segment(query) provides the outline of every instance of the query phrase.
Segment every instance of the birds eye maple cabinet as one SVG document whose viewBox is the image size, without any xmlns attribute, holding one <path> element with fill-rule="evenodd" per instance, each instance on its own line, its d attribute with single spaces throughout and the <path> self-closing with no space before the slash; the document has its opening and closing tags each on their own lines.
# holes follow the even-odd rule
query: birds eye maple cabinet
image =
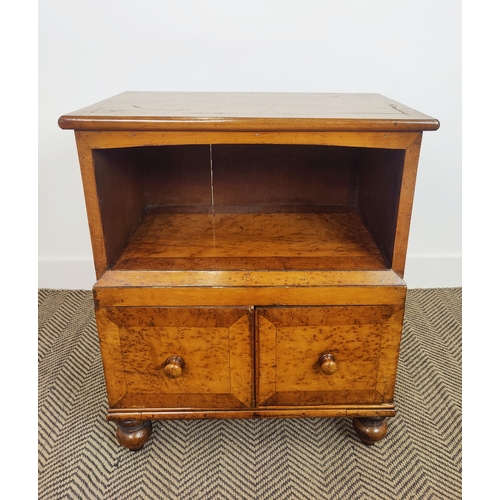
<svg viewBox="0 0 500 500">
<path fill-rule="evenodd" d="M 127 92 L 59 118 L 60 128 L 75 130 L 97 279 L 94 289 L 95 311 L 109 404 L 108 419 L 116 422 L 118 442 L 131 449 L 140 449 L 150 436 L 154 419 L 286 417 L 352 417 L 357 434 L 366 445 L 385 437 L 388 417 L 395 416 L 394 392 L 406 294 L 403 278 L 418 160 L 423 130 L 437 130 L 439 121 L 378 94 L 316 94 Z"/>
</svg>

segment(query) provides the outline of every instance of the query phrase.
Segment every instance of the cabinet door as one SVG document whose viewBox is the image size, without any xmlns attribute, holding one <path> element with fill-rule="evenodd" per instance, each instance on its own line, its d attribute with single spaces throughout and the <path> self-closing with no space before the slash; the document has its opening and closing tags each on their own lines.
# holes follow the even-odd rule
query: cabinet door
<svg viewBox="0 0 500 500">
<path fill-rule="evenodd" d="M 163 308 L 109 307 L 95 310 L 110 408 L 243 408 L 253 406 L 253 357 L 252 353 L 253 337 L 252 330 L 253 308 Z"/>
<path fill-rule="evenodd" d="M 393 397 L 404 309 L 404 303 L 394 305 L 315 307 L 281 307 L 257 309 L 257 406 L 306 405 L 371 404 L 392 402 Z"/>
</svg>

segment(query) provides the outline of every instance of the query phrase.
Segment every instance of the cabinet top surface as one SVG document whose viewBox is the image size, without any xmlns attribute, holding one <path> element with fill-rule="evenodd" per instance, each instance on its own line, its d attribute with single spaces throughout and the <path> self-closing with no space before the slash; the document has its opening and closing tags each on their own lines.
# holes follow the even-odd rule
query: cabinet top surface
<svg viewBox="0 0 500 500">
<path fill-rule="evenodd" d="M 379 94 L 299 93 L 266 93 L 140 92 L 133 91 L 123 93 L 82 109 L 60 116 L 59 126 L 64 129 L 104 131 L 146 130 L 209 130 L 332 131 L 414 131 L 435 130 L 439 128 L 439 121 Z"/>
</svg>

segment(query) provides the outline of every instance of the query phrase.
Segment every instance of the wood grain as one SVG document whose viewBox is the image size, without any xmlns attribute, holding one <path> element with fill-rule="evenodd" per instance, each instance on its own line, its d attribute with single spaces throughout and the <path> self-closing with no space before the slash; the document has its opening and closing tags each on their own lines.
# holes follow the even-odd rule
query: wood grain
<svg viewBox="0 0 500 500">
<path fill-rule="evenodd" d="M 193 407 L 206 405 L 213 408 L 250 406 L 253 399 L 253 364 L 251 354 L 251 308 L 240 309 L 166 308 L 99 308 L 96 313 L 106 377 L 110 407 L 117 408 L 124 406 L 150 406 L 151 400 L 164 407 Z M 168 378 L 164 372 L 167 360 L 174 356 L 180 357 L 184 362 L 181 375 L 176 378 Z"/>
<path fill-rule="evenodd" d="M 134 271 L 110 270 L 105 273 L 96 285 L 97 288 L 142 287 L 193 287 L 197 288 L 202 287 L 287 287 L 291 288 L 302 287 L 362 286 L 405 286 L 404 282 L 393 270 L 369 271 L 230 271 Z"/>
<path fill-rule="evenodd" d="M 229 351 L 230 393 L 247 407 L 254 407 L 255 403 L 254 388 L 254 320 L 253 308 L 250 315 L 242 317 L 230 326 L 228 330 L 229 336 Z M 250 339 L 247 338 L 250 330 Z"/>
<path fill-rule="evenodd" d="M 117 150 L 93 150 L 93 166 L 95 174 L 95 179 L 99 201 L 99 210 L 101 217 L 105 244 L 107 265 L 111 266 L 116 260 L 123 249 L 128 238 L 138 223 L 145 208 L 144 177 L 140 172 L 143 165 L 142 150 L 125 148 Z"/>
<path fill-rule="evenodd" d="M 269 93 L 233 93 L 167 92 L 126 92 L 61 117 L 59 123 L 60 128 L 86 130 L 224 130 L 321 130 L 325 131 L 344 130 L 369 131 L 376 130 L 393 131 L 434 130 L 439 127 L 439 122 L 431 117 L 378 94 Z"/>
<path fill-rule="evenodd" d="M 406 263 L 406 258 L 411 218 L 419 158 L 422 138 L 422 133 L 406 150 L 403 169 L 403 175 L 401 185 L 400 202 L 398 207 L 398 211 L 392 267 L 401 277 L 404 277 L 404 271 Z"/>
<path fill-rule="evenodd" d="M 101 308 L 96 308 L 95 315 L 105 379 L 109 407 L 113 408 L 127 393 L 127 388 L 124 371 L 121 349 L 119 328 L 117 324 L 107 317 L 106 310 Z"/>
<path fill-rule="evenodd" d="M 401 187 L 404 157 L 404 150 L 366 149 L 362 151 L 359 173 L 358 194 L 357 204 L 364 222 L 389 267 L 392 263 Z"/>
<path fill-rule="evenodd" d="M 277 362 L 276 358 L 277 334 L 277 327 L 262 314 L 258 314 L 256 321 L 256 325 L 257 329 L 256 336 L 257 341 L 256 345 L 258 365 L 256 365 L 257 387 L 256 404 L 259 405 L 273 396 L 276 392 L 276 378 Z"/>
<path fill-rule="evenodd" d="M 141 147 L 173 145 L 199 145 L 236 144 L 240 145 L 257 144 L 278 144 L 339 146 L 365 148 L 405 149 L 416 139 L 418 132 L 398 132 L 394 131 L 382 132 L 362 132 L 358 131 L 348 132 L 298 131 L 290 132 L 282 131 L 268 132 L 264 131 L 252 132 L 240 131 L 236 132 L 226 131 L 170 131 L 160 132 L 150 131 L 146 132 L 136 131 L 108 131 L 104 132 L 79 130 L 77 132 L 92 149 L 131 147 Z"/>
<path fill-rule="evenodd" d="M 173 270 L 180 269 L 193 270 L 214 269 L 218 270 L 243 269 L 364 269 L 381 270 L 387 267 L 359 216 L 356 212 L 318 214 L 296 213 L 251 214 L 166 214 L 150 212 L 146 214 L 113 268 L 117 270 Z"/>
<path fill-rule="evenodd" d="M 211 180 L 210 147 L 206 145 L 190 145 L 188 146 L 175 146 L 140 148 L 129 148 L 130 152 L 139 149 L 144 152 L 144 166 L 140 171 L 140 175 L 144 177 L 146 202 L 147 206 L 165 205 L 170 206 L 188 206 L 211 205 L 212 199 Z"/>
<path fill-rule="evenodd" d="M 248 304 L 263 306 L 274 305 L 278 306 L 295 305 L 323 305 L 346 304 L 356 305 L 379 304 L 391 304 L 405 297 L 406 291 L 406 286 L 360 286 L 356 285 L 332 286 L 319 286 L 306 289 L 302 287 L 293 288 L 285 286 L 242 287 L 229 287 L 225 288 L 211 287 L 134 287 L 101 287 L 97 283 L 94 289 L 94 299 L 99 306 L 165 306 L 172 307 L 195 306 L 248 306 Z"/>
<path fill-rule="evenodd" d="M 188 410 L 174 409 L 145 408 L 140 410 L 132 408 L 115 410 L 111 409 L 107 415 L 107 419 L 111 421 L 130 418 L 147 420 L 174 419 L 233 419 L 264 418 L 320 418 L 343 417 L 394 417 L 396 413 L 394 406 L 389 404 L 371 405 L 348 405 L 323 405 L 319 407 L 310 406 L 304 407 L 276 407 L 256 408 L 251 410 L 239 409 L 226 410 L 200 409 L 193 408 Z"/>
<path fill-rule="evenodd" d="M 369 441 L 381 418 L 394 416 L 394 392 L 406 294 L 403 278 L 422 131 L 438 129 L 438 120 L 378 94 L 127 92 L 59 118 L 60 128 L 75 129 L 97 278 L 93 292 L 110 410 L 107 419 L 120 421 L 119 439 L 135 448 L 147 439 L 150 419 L 302 417 L 354 417 L 368 424 Z M 134 436 L 141 429 L 140 444 Z"/>
<path fill-rule="evenodd" d="M 105 240 L 102 218 L 99 205 L 99 199 L 96 181 L 92 150 L 91 148 L 78 132 L 75 132 L 77 148 L 83 187 L 92 248 L 94 264 L 97 280 L 101 277 L 108 267 L 108 261 L 106 253 Z"/>
<path fill-rule="evenodd" d="M 357 176 L 355 165 L 357 149 L 324 146 L 271 145 L 213 145 L 212 158 L 214 178 L 214 202 L 216 206 L 247 205 L 265 206 L 294 205 L 310 206 L 319 205 L 341 205 L 354 206 Z"/>
<path fill-rule="evenodd" d="M 392 401 L 395 379 L 390 364 L 398 354 L 400 337 L 396 332 L 402 323 L 402 313 L 393 318 L 404 306 L 400 305 L 344 307 L 260 308 L 256 310 L 258 330 L 259 354 L 257 403 L 261 406 L 270 405 L 360 403 L 379 403 Z M 327 376 L 321 371 L 320 360 L 323 353 L 332 353 L 338 368 L 333 375 Z M 383 359 L 382 373 L 378 379 L 381 355 Z M 391 320 L 391 328 L 387 330 L 386 325 Z"/>
<path fill-rule="evenodd" d="M 393 315 L 383 324 L 381 333 L 380 352 L 378 363 L 377 380 L 376 390 L 380 393 L 385 395 L 388 400 L 392 400 L 394 396 L 400 347 L 401 343 L 402 326 L 404 317 L 404 309 L 403 307 Z"/>
</svg>

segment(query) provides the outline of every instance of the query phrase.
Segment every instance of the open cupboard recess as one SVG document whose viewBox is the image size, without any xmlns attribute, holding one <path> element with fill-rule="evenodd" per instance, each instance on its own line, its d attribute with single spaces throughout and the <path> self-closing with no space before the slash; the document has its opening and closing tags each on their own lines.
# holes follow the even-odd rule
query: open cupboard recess
<svg viewBox="0 0 500 500">
<path fill-rule="evenodd" d="M 400 149 L 384 149 L 305 145 L 215 145 L 157 146 L 93 150 L 95 173 L 108 263 L 112 269 L 145 270 L 249 270 L 350 270 L 391 268 L 405 151 Z"/>
</svg>

